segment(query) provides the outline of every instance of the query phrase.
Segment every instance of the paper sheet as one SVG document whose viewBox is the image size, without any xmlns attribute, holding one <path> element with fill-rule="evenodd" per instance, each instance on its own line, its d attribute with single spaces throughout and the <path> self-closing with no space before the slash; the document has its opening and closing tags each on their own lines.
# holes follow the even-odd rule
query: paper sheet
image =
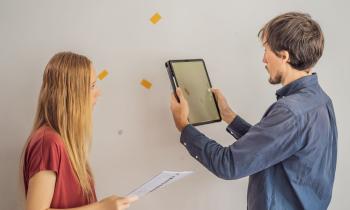
<svg viewBox="0 0 350 210">
<path fill-rule="evenodd" d="M 138 196 L 139 198 L 146 195 L 147 194 L 165 186 L 176 181 L 185 177 L 193 173 L 192 171 L 185 171 L 181 172 L 171 171 L 163 171 L 158 175 L 154 177 L 149 181 L 145 183 L 141 186 L 128 194 L 128 196 Z"/>
</svg>

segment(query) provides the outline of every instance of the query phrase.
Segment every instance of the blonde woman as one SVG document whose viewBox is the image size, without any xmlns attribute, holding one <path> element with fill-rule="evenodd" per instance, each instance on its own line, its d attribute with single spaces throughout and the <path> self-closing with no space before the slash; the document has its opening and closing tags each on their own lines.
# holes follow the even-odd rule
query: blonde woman
<svg viewBox="0 0 350 210">
<path fill-rule="evenodd" d="M 93 178 L 88 159 L 92 133 L 92 110 L 100 93 L 96 86 L 96 77 L 92 62 L 84 56 L 69 52 L 63 52 L 53 56 L 47 65 L 44 74 L 38 102 L 37 111 L 32 132 L 25 146 L 22 158 L 23 177 L 26 197 L 26 210 L 70 209 L 79 210 L 122 210 L 128 208 L 131 203 L 135 201 L 137 197 L 125 197 L 111 196 L 98 202 L 96 197 Z"/>
</svg>

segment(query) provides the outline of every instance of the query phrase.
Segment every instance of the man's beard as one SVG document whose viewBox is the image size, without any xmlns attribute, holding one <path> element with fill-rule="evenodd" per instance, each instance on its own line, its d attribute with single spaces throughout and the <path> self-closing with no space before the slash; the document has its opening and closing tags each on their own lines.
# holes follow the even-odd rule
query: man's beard
<svg viewBox="0 0 350 210">
<path fill-rule="evenodd" d="M 280 84 L 282 79 L 281 75 L 277 75 L 274 79 L 272 78 L 271 77 L 270 75 L 269 82 L 271 84 Z"/>
<path fill-rule="evenodd" d="M 269 82 L 271 84 L 280 84 L 282 80 L 282 76 L 279 74 L 278 73 L 274 79 L 273 79 L 269 73 Z M 269 72 L 267 66 L 265 66 L 265 69 Z"/>
</svg>

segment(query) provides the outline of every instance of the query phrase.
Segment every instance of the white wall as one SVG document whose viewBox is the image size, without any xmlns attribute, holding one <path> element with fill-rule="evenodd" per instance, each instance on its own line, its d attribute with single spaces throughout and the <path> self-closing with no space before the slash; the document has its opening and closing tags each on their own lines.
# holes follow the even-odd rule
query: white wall
<svg viewBox="0 0 350 210">
<path fill-rule="evenodd" d="M 333 100 L 339 129 L 339 152 L 335 186 L 330 209 L 347 209 L 350 205 L 349 196 L 350 158 L 350 130 L 345 126 L 350 124 L 348 91 L 350 87 L 349 60 L 350 15 L 348 11 L 350 3 L 344 0 L 326 1 L 322 0 L 248 1 L 227 0 L 217 1 L 189 0 L 123 0 L 22 0 L 0 0 L 0 86 L 1 113 L 0 128 L 1 135 L 0 158 L 0 209 L 17 209 L 20 202 L 18 194 L 18 165 L 19 155 L 32 124 L 40 84 L 45 65 L 54 53 L 68 50 L 84 54 L 92 59 L 97 70 L 108 69 L 111 74 L 98 84 L 103 92 L 94 111 L 94 138 L 91 159 L 97 184 L 97 192 L 99 199 L 112 194 L 123 195 L 162 170 L 195 170 L 195 175 L 141 199 L 130 209 L 155 210 L 226 210 L 246 208 L 246 197 L 247 179 L 228 181 L 218 179 L 190 157 L 179 141 L 179 134 L 174 127 L 169 110 L 170 87 L 164 64 L 167 59 L 194 58 L 204 58 L 214 86 L 221 88 L 236 111 L 252 123 L 257 122 L 267 107 L 275 101 L 274 92 L 280 86 L 271 86 L 267 81 L 268 77 L 261 61 L 263 50 L 257 37 L 257 32 L 264 23 L 280 13 L 294 10 L 308 12 L 322 25 L 326 39 L 324 55 L 314 70 L 319 74 L 320 83 Z M 232 143 L 234 139 L 225 132 L 225 123 L 219 123 L 200 127 L 203 132 L 225 145 Z M 148 20 L 154 12 L 158 12 L 164 17 L 158 24 L 152 25 Z M 155 84 L 150 91 L 141 87 L 139 83 L 144 77 Z M 121 128 L 124 134 L 117 134 Z"/>
</svg>

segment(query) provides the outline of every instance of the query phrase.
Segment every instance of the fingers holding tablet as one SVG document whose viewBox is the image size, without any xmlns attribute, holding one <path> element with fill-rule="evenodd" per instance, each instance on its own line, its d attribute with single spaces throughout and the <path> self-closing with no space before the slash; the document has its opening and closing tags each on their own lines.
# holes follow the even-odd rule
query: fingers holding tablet
<svg viewBox="0 0 350 210">
<path fill-rule="evenodd" d="M 219 111 L 218 105 L 213 93 L 209 91 L 211 90 L 211 85 L 208 73 L 203 59 L 190 59 L 186 60 L 171 60 L 166 63 L 166 65 L 170 81 L 174 92 L 178 92 L 175 90 L 179 87 L 182 89 L 181 94 L 188 104 L 190 112 L 188 118 L 190 123 L 195 126 L 200 125 L 216 122 L 221 122 L 221 117 Z M 176 93 L 175 97 L 180 101 L 180 99 Z"/>
<path fill-rule="evenodd" d="M 230 107 L 225 97 L 220 89 L 215 88 L 211 88 L 211 90 L 214 94 L 217 101 L 220 113 L 221 116 L 224 121 L 229 124 L 232 122 L 236 115 L 236 114 Z"/>
</svg>

